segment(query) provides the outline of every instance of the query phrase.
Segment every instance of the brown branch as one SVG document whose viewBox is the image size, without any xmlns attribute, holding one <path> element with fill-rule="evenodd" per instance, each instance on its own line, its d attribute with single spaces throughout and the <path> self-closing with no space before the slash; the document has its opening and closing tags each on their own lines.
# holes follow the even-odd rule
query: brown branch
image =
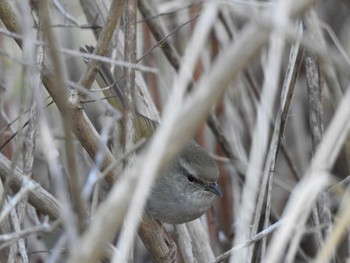
<svg viewBox="0 0 350 263">
<path fill-rule="evenodd" d="M 15 191 L 19 191 L 24 181 L 29 184 L 32 184 L 36 187 L 34 187 L 28 191 L 28 201 L 41 213 L 47 215 L 52 219 L 58 219 L 60 216 L 60 207 L 56 198 L 44 189 L 37 183 L 33 180 L 27 179 L 23 174 L 17 167 L 11 175 L 11 161 L 6 158 L 5 156 L 0 153 L 0 176 L 2 180 L 6 180 L 8 177 L 11 189 Z"/>
<path fill-rule="evenodd" d="M 135 70 L 131 68 L 124 68 L 124 85 L 123 112 L 124 116 L 123 120 L 124 124 L 124 150 L 127 151 L 132 147 L 135 130 L 134 127 L 135 105 Z M 136 26 L 137 4 L 136 0 L 127 0 L 126 3 L 125 23 L 124 56 L 125 61 L 132 63 L 136 63 Z"/>
<path fill-rule="evenodd" d="M 103 2 L 90 0 L 80 0 L 80 3 L 86 17 L 87 21 L 91 24 L 96 26 L 92 31 L 96 39 L 98 39 L 98 38 L 101 33 L 102 29 L 102 25 L 106 24 L 105 23 L 105 17 L 107 13 L 107 11 L 104 7 L 104 6 Z"/>
<path fill-rule="evenodd" d="M 124 1 L 120 1 L 114 0 L 112 3 L 107 16 L 105 25 L 104 25 L 100 34 L 94 50 L 93 55 L 97 55 L 104 56 L 107 54 L 110 41 L 111 41 L 113 34 L 121 15 L 122 11 L 124 7 Z M 78 84 L 88 89 L 90 89 L 93 82 L 101 64 L 101 62 L 97 60 L 91 60 L 88 64 Z"/>
<path fill-rule="evenodd" d="M 146 248 L 151 252 L 152 260 L 156 263 L 162 263 L 167 262 L 171 263 L 176 262 L 176 245 L 171 237 L 159 223 L 154 220 L 146 213 L 144 213 L 138 231 L 139 235 L 143 242 Z"/>
<path fill-rule="evenodd" d="M 168 60 L 177 72 L 180 67 L 180 58 L 176 50 L 173 46 L 169 39 L 167 38 L 165 33 L 163 29 L 159 23 L 157 23 L 155 19 L 148 19 L 146 18 L 157 16 L 155 15 L 159 15 L 153 11 L 157 10 L 152 1 L 142 0 L 138 0 L 138 7 L 146 22 L 156 41 L 160 43 L 162 48 L 161 48 L 165 55 Z"/>
</svg>

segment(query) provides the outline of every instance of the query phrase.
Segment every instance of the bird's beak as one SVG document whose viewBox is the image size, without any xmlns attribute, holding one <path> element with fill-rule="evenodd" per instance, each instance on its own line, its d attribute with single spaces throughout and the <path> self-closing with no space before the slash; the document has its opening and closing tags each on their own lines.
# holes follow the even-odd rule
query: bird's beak
<svg viewBox="0 0 350 263">
<path fill-rule="evenodd" d="M 210 184 L 207 188 L 207 190 L 213 193 L 219 197 L 222 197 L 222 193 L 220 189 L 216 183 L 214 183 Z"/>
</svg>

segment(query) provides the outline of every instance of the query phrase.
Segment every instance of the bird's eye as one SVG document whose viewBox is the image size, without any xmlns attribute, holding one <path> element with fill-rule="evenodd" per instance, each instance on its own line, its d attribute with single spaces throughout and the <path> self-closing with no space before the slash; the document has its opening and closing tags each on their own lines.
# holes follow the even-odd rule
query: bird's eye
<svg viewBox="0 0 350 263">
<path fill-rule="evenodd" d="M 187 178 L 188 182 L 193 183 L 195 180 L 194 176 L 189 174 L 188 173 Z"/>
</svg>

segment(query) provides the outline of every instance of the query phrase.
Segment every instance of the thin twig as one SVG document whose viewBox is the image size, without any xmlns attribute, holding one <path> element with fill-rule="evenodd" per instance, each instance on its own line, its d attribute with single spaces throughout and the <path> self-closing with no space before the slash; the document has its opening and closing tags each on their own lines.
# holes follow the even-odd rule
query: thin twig
<svg viewBox="0 0 350 263">
<path fill-rule="evenodd" d="M 273 232 L 283 224 L 283 221 L 279 221 L 271 225 L 267 228 L 263 230 L 245 242 L 241 244 L 239 244 L 228 251 L 224 253 L 215 259 L 215 261 L 210 262 L 212 263 L 218 263 L 223 262 L 229 258 L 234 252 L 243 248 L 246 247 L 250 246 L 260 240 Z"/>
<path fill-rule="evenodd" d="M 56 221 L 50 224 L 47 222 L 43 222 L 42 224 L 33 226 L 33 227 L 28 228 L 21 231 L 17 231 L 12 233 L 4 234 L 0 235 L 0 243 L 2 243 L 0 246 L 0 250 L 12 243 L 20 239 L 28 236 L 33 234 L 42 233 L 49 233 L 56 229 L 59 226 L 60 222 L 59 220 Z"/>
</svg>

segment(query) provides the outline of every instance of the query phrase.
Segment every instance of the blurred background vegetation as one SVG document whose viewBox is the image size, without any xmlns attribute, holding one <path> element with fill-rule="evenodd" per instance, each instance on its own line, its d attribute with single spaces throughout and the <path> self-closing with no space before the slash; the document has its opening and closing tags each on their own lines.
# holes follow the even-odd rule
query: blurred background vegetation
<svg viewBox="0 0 350 263">
<path fill-rule="evenodd" d="M 226 89 L 196 133 L 195 138 L 218 162 L 220 169 L 219 184 L 224 194 L 200 221 L 211 251 L 206 250 L 205 262 L 243 262 L 239 256 L 240 245 L 248 251 L 245 257 L 246 262 L 261 262 L 273 247 L 269 247 L 272 236 L 286 208 L 291 193 L 297 191 L 299 182 L 305 177 L 315 154 L 349 86 L 350 66 L 350 3 L 346 1 L 305 1 L 316 2 L 285 23 L 283 14 L 288 14 L 288 3 L 293 7 L 294 1 L 226 1 L 214 1 L 217 8 L 216 17 L 196 65 L 190 90 L 202 88 L 196 84 L 220 65 L 220 55 L 240 41 L 249 27 L 267 31 L 268 39 L 261 48 L 251 55 L 247 63 L 233 60 L 232 67 L 239 66 Z M 5 22 L 2 11 L 0 39 L 0 152 L 11 162 L 1 169 L 1 227 L 0 244 L 1 262 L 65 262 L 71 253 L 71 240 L 67 241 L 69 227 L 28 201 L 27 193 L 36 189 L 27 189 L 25 184 L 14 186 L 9 180 L 17 166 L 22 170 L 21 175 L 28 176 L 60 201 L 71 202 L 71 216 L 78 217 L 69 180 L 70 170 L 67 160 L 66 135 L 62 119 L 62 115 L 45 87 L 30 76 L 30 54 L 21 50 Z M 136 84 L 139 96 L 137 108 L 147 116 L 156 120 L 168 101 L 181 63 L 187 59 L 185 54 L 195 30 L 210 6 L 210 1 L 141 1 L 137 3 L 146 9 L 138 11 L 135 34 L 137 43 L 136 56 L 138 65 L 147 66 L 136 70 Z M 310 211 L 305 212 L 301 224 L 293 225 L 293 235 L 288 237 L 279 262 L 310 262 L 317 257 L 325 262 L 350 262 L 350 249 L 349 220 L 339 214 L 342 202 L 348 203 L 349 142 L 340 140 L 341 148 L 335 147 L 336 161 L 326 170 L 329 181 L 317 194 Z M 74 104 L 74 89 L 83 90 L 77 85 L 86 67 L 78 48 L 88 45 L 95 45 L 105 21 L 112 0 L 84 1 L 52 0 L 47 2 L 47 12 L 51 20 L 50 28 L 56 37 L 58 52 L 67 78 L 63 81 L 70 92 L 67 98 Z M 117 133 L 115 123 L 121 116 L 110 110 L 98 86 L 95 82 L 80 105 L 111 150 Z M 23 40 L 31 35 L 32 39 L 39 39 L 34 43 L 33 60 L 40 64 L 41 33 L 40 7 L 42 0 L 1 0 L 3 6 L 8 2 L 13 7 L 24 30 Z M 202 262 L 197 249 L 178 227 L 165 225 L 164 230 L 177 245 L 175 260 L 179 262 Z M 95 173 L 97 159 L 91 158 L 80 138 L 73 137 L 73 143 L 79 184 L 87 186 L 90 173 Z M 127 13 L 123 8 L 121 17 L 110 41 L 106 56 L 118 62 L 124 62 L 124 47 Z M 137 236 L 134 242 L 133 252 L 129 262 L 163 262 L 153 255 Z M 94 215 L 97 203 L 105 198 L 95 188 L 93 196 L 83 203 L 88 215 L 86 221 Z M 254 202 L 254 214 L 248 222 L 242 222 L 245 190 Z M 124 67 L 108 63 L 118 82 L 122 83 Z M 246 175 L 250 166 L 249 176 L 255 176 L 257 189 L 253 195 L 245 188 L 250 183 Z M 274 35 L 286 41 L 284 47 L 276 50 L 276 61 L 272 62 L 274 51 Z M 276 91 L 270 91 L 272 105 L 265 105 L 263 90 L 272 88 L 276 84 Z M 249 236 L 244 239 L 238 238 L 242 224 L 249 224 Z M 267 109 L 265 129 L 259 129 L 259 114 Z M 24 189 L 16 206 L 10 206 L 20 188 Z M 189 257 L 182 244 L 182 239 L 192 250 Z M 254 166 L 255 153 L 262 162 L 259 167 Z M 271 229 L 271 233 L 255 236 L 264 229 Z M 166 52 L 169 46 L 176 58 L 172 59 Z M 59 169 L 60 179 L 55 178 L 52 169 Z M 242 57 L 252 49 L 242 47 Z M 259 36 L 250 38 L 247 43 L 259 41 Z M 224 253 L 234 247 L 231 258 Z M 85 231 L 74 229 L 78 238 Z M 57 162 L 52 168 L 50 153 Z M 259 135 L 261 139 L 260 149 L 252 146 L 259 143 Z M 101 182 L 102 192 L 109 188 Z M 48 146 L 47 133 L 53 138 Z M 345 132 L 349 116 L 343 122 Z M 119 229 L 115 234 L 114 243 L 118 240 Z M 156 25 L 163 34 L 156 35 Z M 327 249 L 329 257 L 321 257 Z M 278 67 L 274 72 L 270 63 Z"/>
</svg>

